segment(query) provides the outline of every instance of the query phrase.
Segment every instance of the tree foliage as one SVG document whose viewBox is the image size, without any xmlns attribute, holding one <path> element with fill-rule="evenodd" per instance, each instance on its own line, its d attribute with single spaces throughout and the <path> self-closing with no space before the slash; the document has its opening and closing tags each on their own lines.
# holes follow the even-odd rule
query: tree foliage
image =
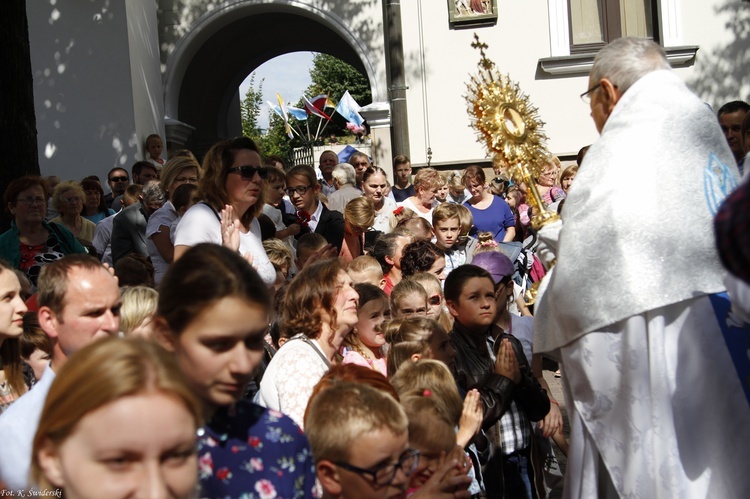
<svg viewBox="0 0 750 499">
<path fill-rule="evenodd" d="M 307 95 L 312 96 L 327 93 L 334 102 L 338 101 L 347 89 L 360 106 L 364 106 L 372 102 L 372 96 L 369 82 L 360 72 L 350 65 L 328 54 L 316 54 L 313 59 L 313 65 L 310 72 L 312 82 L 307 91 Z"/>
<path fill-rule="evenodd" d="M 262 91 L 264 79 L 261 80 L 256 90 L 255 85 L 255 73 L 250 74 L 250 84 L 247 92 L 241 104 L 241 111 L 242 129 L 243 135 L 252 139 L 258 143 L 261 138 L 261 130 L 258 123 L 258 118 L 263 100 L 263 95 Z"/>
<path fill-rule="evenodd" d="M 347 89 L 360 105 L 364 106 L 372 102 L 372 96 L 368 80 L 352 66 L 332 56 L 325 54 L 315 54 L 310 72 L 312 82 L 305 92 L 305 96 L 312 97 L 326 93 L 333 102 L 337 102 Z M 262 141 L 264 155 L 278 154 L 286 158 L 290 157 L 292 149 L 309 145 L 307 138 L 301 139 L 296 135 L 291 139 L 286 135 L 283 120 L 271 111 L 268 131 L 263 137 Z M 322 143 L 326 137 L 333 133 L 340 137 L 349 134 L 346 128 L 346 122 L 344 118 L 334 112 L 333 108 L 328 108 L 325 112 L 334 118 L 329 123 L 314 115 L 308 117 L 307 123 L 292 121 L 305 137 L 307 133 L 307 126 L 309 126 L 310 134 L 314 137 L 319 128 L 322 132 L 317 143 Z M 294 105 L 298 107 L 304 107 L 301 99 Z"/>
<path fill-rule="evenodd" d="M 372 95 L 369 82 L 365 76 L 352 66 L 330 55 L 318 53 L 313 57 L 313 65 L 310 70 L 311 83 L 305 94 L 310 97 L 325 93 L 336 104 L 347 90 L 358 104 L 364 106 L 372 102 Z M 323 136 L 328 136 L 331 132 L 340 137 L 349 134 L 346 128 L 346 120 L 331 109 L 325 111 L 334 119 L 326 127 Z M 310 128 L 315 133 L 321 118 L 312 116 L 308 119 Z"/>
<path fill-rule="evenodd" d="M 270 115 L 269 127 L 266 134 L 262 137 L 262 151 L 265 156 L 278 155 L 287 158 L 293 145 L 292 140 L 286 135 L 283 120 L 272 111 Z"/>
</svg>

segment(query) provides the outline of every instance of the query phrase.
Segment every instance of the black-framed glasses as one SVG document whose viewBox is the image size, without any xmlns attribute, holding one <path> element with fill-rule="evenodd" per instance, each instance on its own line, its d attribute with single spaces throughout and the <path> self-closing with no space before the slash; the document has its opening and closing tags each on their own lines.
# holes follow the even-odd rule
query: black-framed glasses
<svg viewBox="0 0 750 499">
<path fill-rule="evenodd" d="M 372 469 L 364 469 L 342 462 L 333 463 L 349 471 L 370 477 L 374 485 L 378 487 L 390 486 L 400 468 L 408 478 L 417 468 L 419 461 L 420 451 L 413 449 L 407 449 L 399 458 L 398 462 L 394 464 L 384 464 Z"/>
<path fill-rule="evenodd" d="M 262 180 L 266 179 L 268 175 L 268 171 L 265 167 L 245 166 L 240 166 L 236 167 L 230 167 L 228 170 L 229 173 L 239 173 L 243 179 L 252 180 L 257 173 Z"/>
<path fill-rule="evenodd" d="M 601 83 L 597 83 L 597 84 L 590 88 L 585 92 L 580 95 L 580 97 L 584 103 L 589 104 L 591 99 L 591 94 L 601 86 Z"/>
<path fill-rule="evenodd" d="M 305 194 L 312 186 L 313 185 L 309 185 L 307 186 L 299 186 L 291 188 L 286 188 L 285 191 L 288 196 L 292 197 L 295 193 L 301 196 L 305 195 Z"/>
<path fill-rule="evenodd" d="M 110 183 L 111 182 L 125 182 L 129 180 L 129 177 L 127 176 L 116 176 L 109 178 Z"/>
</svg>

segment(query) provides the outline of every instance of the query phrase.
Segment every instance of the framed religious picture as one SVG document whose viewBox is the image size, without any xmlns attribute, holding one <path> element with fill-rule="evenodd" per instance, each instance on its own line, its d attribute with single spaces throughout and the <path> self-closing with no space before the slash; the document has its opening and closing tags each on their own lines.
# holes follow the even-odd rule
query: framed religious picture
<svg viewBox="0 0 750 499">
<path fill-rule="evenodd" d="M 497 0 L 448 0 L 449 16 L 449 21 L 452 26 L 457 26 L 485 24 L 496 24 L 498 15 Z"/>
</svg>

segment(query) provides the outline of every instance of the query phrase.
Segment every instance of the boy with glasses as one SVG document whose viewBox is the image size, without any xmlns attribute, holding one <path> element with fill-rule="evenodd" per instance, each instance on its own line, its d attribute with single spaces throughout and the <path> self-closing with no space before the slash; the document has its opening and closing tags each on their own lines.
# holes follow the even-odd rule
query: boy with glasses
<svg viewBox="0 0 750 499">
<path fill-rule="evenodd" d="M 337 211 L 330 210 L 317 199 L 320 187 L 313 168 L 307 165 L 294 166 L 288 173 L 286 181 L 286 192 L 297 211 L 295 221 L 285 220 L 285 224 L 289 226 L 291 222 L 300 224 L 302 230 L 294 237 L 299 239 L 302 235 L 313 232 L 321 235 L 340 252 L 344 234 L 344 219 L 342 214 Z"/>
<path fill-rule="evenodd" d="M 405 497 L 409 478 L 419 464 L 419 452 L 409 448 L 408 431 L 408 420 L 404 410 L 391 395 L 362 383 L 339 382 L 312 397 L 305 420 L 305 427 L 312 449 L 318 478 L 323 489 L 323 498 L 340 498 L 373 499 Z M 416 498 L 439 498 L 470 497 L 467 488 L 471 480 L 465 473 L 465 458 L 461 456 L 461 471 L 458 470 L 460 460 L 453 457 L 460 453 L 451 453 L 444 464 L 421 489 L 409 497 Z"/>
</svg>

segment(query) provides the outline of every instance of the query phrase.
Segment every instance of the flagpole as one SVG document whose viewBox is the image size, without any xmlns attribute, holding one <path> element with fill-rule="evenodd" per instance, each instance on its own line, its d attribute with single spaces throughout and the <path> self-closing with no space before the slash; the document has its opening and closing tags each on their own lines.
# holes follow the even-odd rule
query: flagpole
<svg viewBox="0 0 750 499">
<path fill-rule="evenodd" d="M 298 125 L 297 123 L 298 136 L 302 139 L 302 133 L 301 129 Z"/>
<path fill-rule="evenodd" d="M 330 121 L 333 121 L 331 120 L 326 120 L 326 122 L 321 131 L 321 134 L 324 130 L 325 132 L 325 129 Z M 321 119 L 322 121 L 322 118 Z"/>
<path fill-rule="evenodd" d="M 321 125 L 324 118 L 320 117 L 319 116 L 319 121 L 320 119 L 317 129 L 315 139 L 316 142 L 319 136 Z"/>
</svg>

